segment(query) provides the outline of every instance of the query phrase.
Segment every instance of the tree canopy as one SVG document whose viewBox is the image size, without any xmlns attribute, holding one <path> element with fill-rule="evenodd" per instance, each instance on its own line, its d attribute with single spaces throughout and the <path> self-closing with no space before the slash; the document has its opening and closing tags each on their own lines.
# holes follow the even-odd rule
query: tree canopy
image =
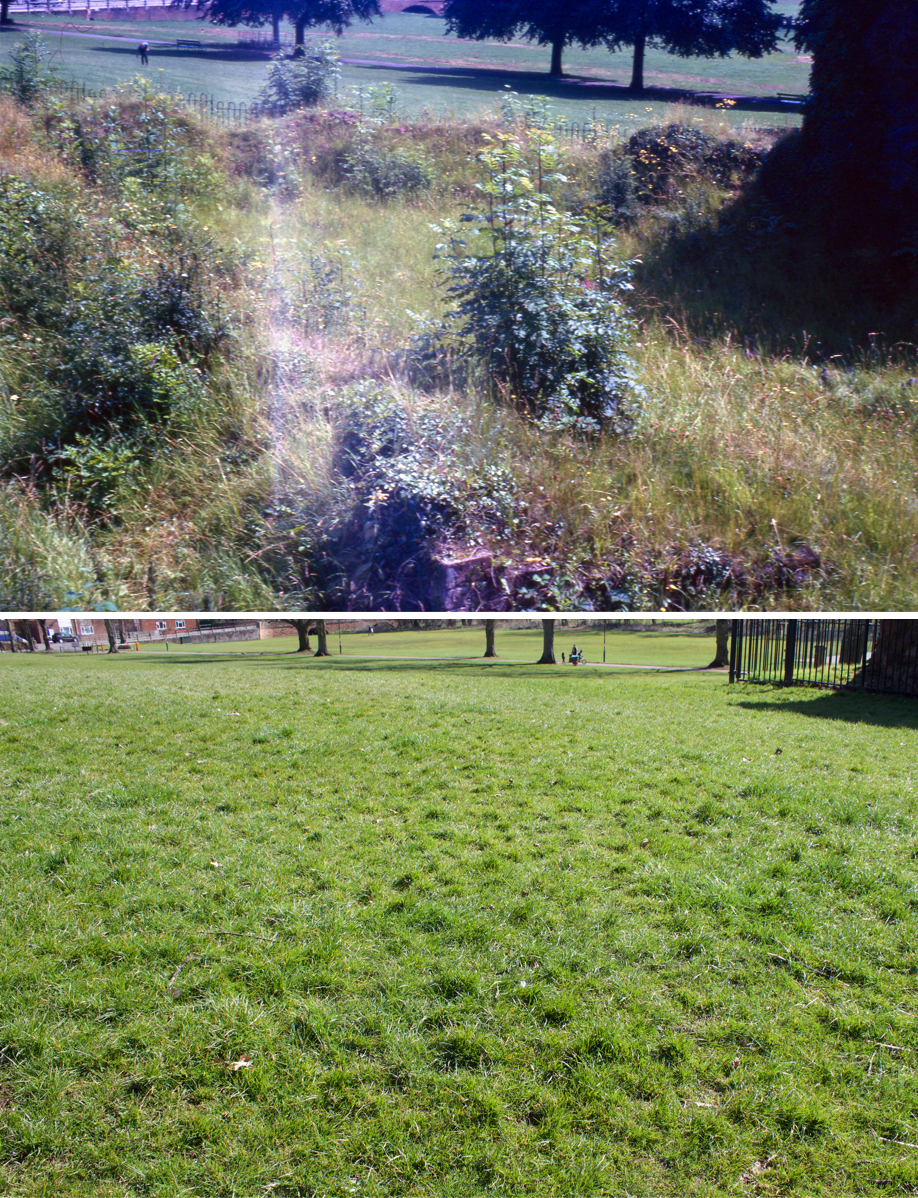
<svg viewBox="0 0 918 1198">
<path fill-rule="evenodd" d="M 585 47 L 604 42 L 603 16 L 606 6 L 601 0 L 572 0 L 567 4 L 561 4 L 556 0 L 447 0 L 443 12 L 447 22 L 447 30 L 462 38 L 477 40 L 509 40 L 517 36 L 552 48 L 550 75 L 562 75 L 562 54 L 565 46 L 576 44 Z"/>
<path fill-rule="evenodd" d="M 796 27 L 797 43 L 812 52 L 811 91 L 800 133 L 788 139 L 771 154 L 763 178 L 769 198 L 781 206 L 798 227 L 803 216 L 809 217 L 820 238 L 846 255 L 876 252 L 896 268 L 882 290 L 891 298 L 916 285 L 915 213 L 918 200 L 918 9 L 913 0 L 875 0 L 869 5 L 860 0 L 804 0 Z"/>
<path fill-rule="evenodd" d="M 286 0 L 212 0 L 209 10 L 209 18 L 212 23 L 230 26 L 244 25 L 256 27 L 261 27 L 270 22 L 273 28 L 274 41 L 279 43 L 280 31 L 280 22 L 286 15 L 288 6 Z"/>
<path fill-rule="evenodd" d="M 604 9 L 604 39 L 612 48 L 633 47 L 633 64 L 630 88 L 635 95 L 644 92 L 644 60 L 647 47 L 653 47 L 681 57 L 728 57 L 732 52 L 747 57 L 760 57 L 776 48 L 781 16 L 773 11 L 774 0 L 612 0 Z"/>
<path fill-rule="evenodd" d="M 551 74 L 560 76 L 563 47 L 577 43 L 584 47 L 603 43 L 616 50 L 629 45 L 634 51 L 631 89 L 636 95 L 644 91 L 644 57 L 648 45 L 682 57 L 740 55 L 757 58 L 775 48 L 782 18 L 773 11 L 774 0 L 571 0 L 567 5 L 555 0 L 447 0 L 444 10 L 448 31 L 474 40 L 523 38 L 552 47 Z"/>
<path fill-rule="evenodd" d="M 303 45 L 306 28 L 328 27 L 338 35 L 357 18 L 368 21 L 381 13 L 379 0 L 288 0 L 286 11 L 289 18 L 295 25 L 295 42 L 297 46 Z"/>
<path fill-rule="evenodd" d="M 279 36 L 279 22 L 284 16 L 294 24 L 296 46 L 303 46 L 306 28 L 326 27 L 339 34 L 357 18 L 368 21 L 381 13 L 379 0 L 212 0 L 209 11 L 209 19 L 214 23 L 232 26 L 240 24 L 259 26 L 272 22 L 275 38 Z"/>
</svg>

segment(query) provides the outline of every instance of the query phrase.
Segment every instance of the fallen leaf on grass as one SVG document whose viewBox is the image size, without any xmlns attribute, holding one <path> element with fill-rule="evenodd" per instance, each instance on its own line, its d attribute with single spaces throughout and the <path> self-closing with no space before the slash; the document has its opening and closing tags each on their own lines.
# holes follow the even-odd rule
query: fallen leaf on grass
<svg viewBox="0 0 918 1198">
<path fill-rule="evenodd" d="M 247 1069 L 252 1065 L 253 1061 L 242 1054 L 239 1059 L 233 1062 L 227 1062 L 228 1067 L 232 1068 L 233 1072 L 237 1072 L 241 1069 Z"/>
</svg>

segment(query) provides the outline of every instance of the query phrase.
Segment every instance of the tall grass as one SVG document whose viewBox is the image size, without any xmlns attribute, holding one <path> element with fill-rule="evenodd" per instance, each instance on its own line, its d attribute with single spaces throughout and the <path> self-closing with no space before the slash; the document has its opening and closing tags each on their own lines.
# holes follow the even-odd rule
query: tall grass
<svg viewBox="0 0 918 1198">
<path fill-rule="evenodd" d="M 60 129 L 93 122 L 92 112 L 27 114 L 3 100 L 4 171 L 45 193 L 78 196 L 73 209 L 135 273 L 150 269 L 159 257 L 191 252 L 209 264 L 207 303 L 222 313 L 229 336 L 202 368 L 203 388 L 192 409 L 145 438 L 136 466 L 128 474 L 109 461 L 101 480 L 57 464 L 49 424 L 60 403 L 45 382 L 68 353 L 29 315 L 18 316 L 0 344 L 0 435 L 5 446 L 3 529 L 6 544 L 28 545 L 17 530 L 25 511 L 69 545 L 73 535 L 92 555 L 94 579 L 130 606 L 284 606 L 327 602 L 314 562 L 343 531 L 366 522 L 369 498 L 341 469 L 340 445 L 354 405 L 353 384 L 368 380 L 413 422 L 452 429 L 437 445 L 424 433 L 403 486 L 427 488 L 440 478 L 463 521 L 438 533 L 454 549 L 489 548 L 497 568 L 538 573 L 542 581 L 512 601 L 526 605 L 606 606 L 623 600 L 638 606 L 912 609 L 918 604 L 914 358 L 908 345 L 887 352 L 876 337 L 831 358 L 779 305 L 763 311 L 757 340 L 722 301 L 726 278 L 722 249 L 716 287 L 706 289 L 703 263 L 674 257 L 673 246 L 711 237 L 729 195 L 701 179 L 687 179 L 619 236 L 621 256 L 643 258 L 636 297 L 639 333 L 631 350 L 645 395 L 633 434 L 625 438 L 547 433 L 518 412 L 493 406 L 472 377 L 455 374 L 420 386 L 403 373 L 404 353 L 423 315 L 438 321 L 446 302 L 434 255 L 437 220 L 475 204 L 483 128 L 451 124 L 362 129 L 381 153 L 407 146 L 434 164 L 434 186 L 422 196 L 374 201 L 350 187 L 344 157 L 360 127 L 353 119 L 310 113 L 237 131 L 205 129 L 178 115 L 173 138 L 178 162 L 188 145 L 209 174 L 179 173 L 180 235 L 152 218 L 151 200 L 91 173 Z M 602 144 L 567 151 L 557 202 L 580 210 L 596 197 Z M 49 604 L 74 585 L 74 571 L 47 567 L 37 547 L 34 560 L 34 595 Z M 488 471 L 501 480 L 500 518 L 474 497 Z M 736 260 L 740 308 L 753 293 L 749 263 Z M 716 563 L 707 581 L 682 585 L 700 562 Z M 132 122 L 144 100 L 125 95 L 122 120 Z M 64 277 L 75 281 L 95 268 L 74 258 Z M 785 564 L 803 552 L 806 566 L 794 575 Z M 720 590 L 727 569 L 746 582 Z M 707 133 L 722 133 L 715 113 L 703 122 Z"/>
</svg>

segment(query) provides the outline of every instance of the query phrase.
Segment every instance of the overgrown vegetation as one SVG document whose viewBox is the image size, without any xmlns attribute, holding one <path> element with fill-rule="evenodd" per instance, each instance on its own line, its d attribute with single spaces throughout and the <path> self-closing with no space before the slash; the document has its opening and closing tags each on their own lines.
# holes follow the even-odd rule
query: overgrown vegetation
<svg viewBox="0 0 918 1198">
<path fill-rule="evenodd" d="M 215 654 L 0 655 L 1 991 L 4 1015 L 0 1044 L 0 1175 L 10 1196 L 281 1194 L 466 1195 L 793 1195 L 837 1198 L 916 1187 L 914 992 L 918 895 L 914 709 L 903 700 L 727 686 L 722 677 L 609 674 L 586 667 L 378 662 L 267 655 L 261 653 Z"/>
<path fill-rule="evenodd" d="M 883 340 L 882 296 L 865 297 L 871 324 L 859 337 L 850 303 L 816 271 L 798 279 L 778 225 L 737 223 L 737 190 L 752 177 L 771 139 L 725 137 L 717 117 L 669 122 L 618 144 L 598 135 L 580 145 L 556 145 L 548 112 L 506 95 L 503 116 L 479 125 L 392 125 L 392 90 L 381 89 L 367 114 L 315 106 L 232 130 L 203 125 L 144 83 L 78 106 L 40 97 L 30 108 L 3 98 L 0 253 L 0 450 L 9 606 L 60 606 L 73 589 L 134 607 L 443 606 L 444 560 L 487 562 L 454 602 L 501 607 L 762 607 L 914 609 L 918 538 L 913 350 Z M 354 435 L 377 447 L 355 467 L 346 467 Z M 377 420 L 397 412 L 397 451 Z M 906 307 L 888 325 L 902 334 Z M 309 55 L 283 68 L 309 70 Z"/>
</svg>

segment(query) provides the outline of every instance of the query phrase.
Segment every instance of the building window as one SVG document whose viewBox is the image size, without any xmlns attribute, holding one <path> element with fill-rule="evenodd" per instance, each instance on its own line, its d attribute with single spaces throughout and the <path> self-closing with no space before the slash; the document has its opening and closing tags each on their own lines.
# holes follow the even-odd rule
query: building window
<svg viewBox="0 0 918 1198">
<path fill-rule="evenodd" d="M 155 630 L 157 631 L 163 632 L 167 630 L 167 622 L 163 620 L 159 620 L 155 621 Z"/>
<path fill-rule="evenodd" d="M 183 619 L 175 619 L 175 629 L 177 630 L 186 629 L 186 621 Z"/>
<path fill-rule="evenodd" d="M 94 633 L 94 629 L 92 624 L 80 624 L 80 631 L 81 635 L 86 636 L 92 636 Z"/>
</svg>

